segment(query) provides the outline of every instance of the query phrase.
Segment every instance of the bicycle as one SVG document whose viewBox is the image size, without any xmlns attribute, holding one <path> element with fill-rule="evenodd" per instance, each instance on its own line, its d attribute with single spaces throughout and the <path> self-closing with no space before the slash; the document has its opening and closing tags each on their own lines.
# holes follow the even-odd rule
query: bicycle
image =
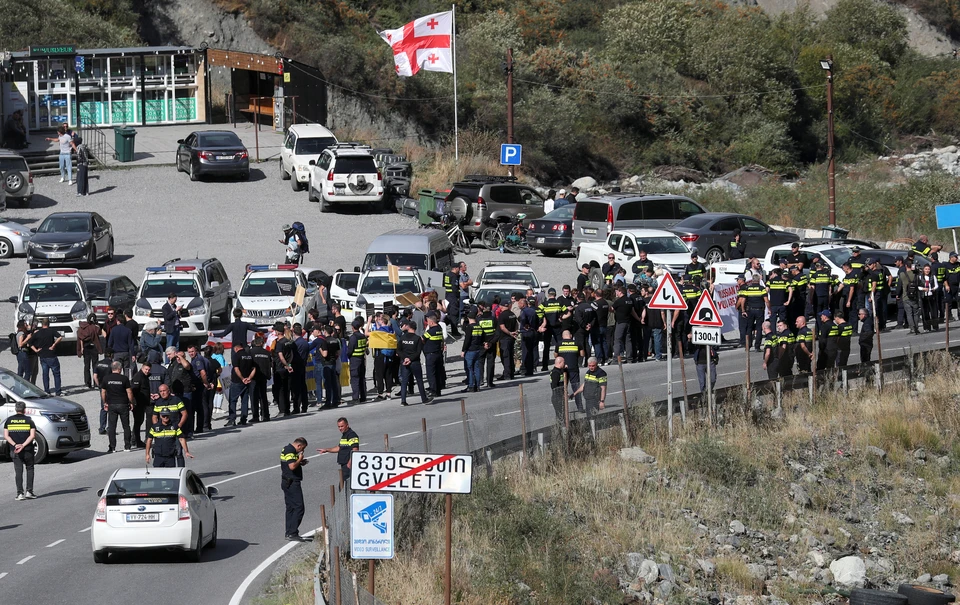
<svg viewBox="0 0 960 605">
<path fill-rule="evenodd" d="M 439 214 L 433 211 L 428 211 L 427 215 L 435 221 L 426 227 L 444 230 L 449 240 L 454 248 L 455 252 L 469 255 L 472 250 L 470 239 L 461 228 L 463 221 L 448 213 L 443 214 Z"/>
<path fill-rule="evenodd" d="M 498 249 L 502 252 L 507 252 L 519 254 L 524 254 L 536 251 L 528 245 L 526 237 L 526 230 L 523 225 L 523 220 L 527 218 L 525 214 L 519 214 L 509 222 L 499 222 L 489 218 L 485 220 L 485 224 L 489 226 L 481 233 L 481 240 L 488 249 Z"/>
<path fill-rule="evenodd" d="M 487 226 L 481 234 L 481 242 L 487 249 L 492 250 L 501 249 L 503 242 L 507 237 L 503 230 L 503 223 L 491 218 L 486 218 L 483 223 Z"/>
</svg>

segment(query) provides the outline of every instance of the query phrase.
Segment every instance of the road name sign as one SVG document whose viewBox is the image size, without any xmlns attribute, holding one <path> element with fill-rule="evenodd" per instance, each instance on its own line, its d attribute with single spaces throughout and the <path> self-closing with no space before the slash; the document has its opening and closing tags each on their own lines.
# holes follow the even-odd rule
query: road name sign
<svg viewBox="0 0 960 605">
<path fill-rule="evenodd" d="M 946 229 L 960 227 L 960 203 L 937 205 L 935 208 L 936 220 L 938 229 Z"/>
<path fill-rule="evenodd" d="M 518 144 L 502 144 L 500 154 L 500 164 L 507 166 L 517 166 L 521 165 L 522 159 L 522 146 Z"/>
<path fill-rule="evenodd" d="M 686 310 L 687 306 L 677 285 L 670 273 L 665 273 L 654 294 L 647 306 L 652 309 L 665 310 Z"/>
<path fill-rule="evenodd" d="M 470 455 L 407 453 L 391 453 L 360 451 L 353 451 L 351 455 L 351 489 L 357 491 L 394 491 L 432 493 L 467 494 L 472 492 L 472 475 L 473 461 Z"/>
<path fill-rule="evenodd" d="M 351 557 L 355 559 L 392 559 L 394 555 L 395 534 L 394 529 L 394 503 L 392 494 L 381 494 L 352 494 L 350 499 L 351 533 Z"/>
<path fill-rule="evenodd" d="M 704 290 L 689 320 L 690 326 L 700 326 L 721 328 L 723 323 L 718 310 L 713 300 L 709 290 Z"/>
<path fill-rule="evenodd" d="M 717 327 L 691 326 L 691 340 L 694 345 L 706 345 L 719 346 L 721 343 L 721 329 Z"/>
</svg>

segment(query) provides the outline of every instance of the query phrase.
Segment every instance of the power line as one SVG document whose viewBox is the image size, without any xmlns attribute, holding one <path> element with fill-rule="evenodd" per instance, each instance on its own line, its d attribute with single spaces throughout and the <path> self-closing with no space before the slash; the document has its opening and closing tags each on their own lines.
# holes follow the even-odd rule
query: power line
<svg viewBox="0 0 960 605">
<path fill-rule="evenodd" d="M 517 81 L 554 89 L 572 90 L 602 95 L 621 96 L 630 96 L 654 98 L 696 98 L 700 99 L 711 98 L 720 98 L 746 96 L 755 96 L 826 88 L 826 84 L 786 89 L 779 89 L 741 93 L 712 94 L 708 95 L 689 94 L 677 95 L 667 95 L 656 93 L 621 91 L 606 91 L 568 86 L 557 85 L 519 78 L 515 78 Z"/>
<path fill-rule="evenodd" d="M 285 64 L 291 66 L 307 76 L 315 79 L 329 86 L 353 93 L 354 94 L 371 98 L 398 101 L 417 101 L 446 100 L 453 99 L 453 95 L 430 97 L 397 97 L 372 94 L 349 88 L 333 83 L 308 71 L 294 63 L 289 63 Z"/>
</svg>

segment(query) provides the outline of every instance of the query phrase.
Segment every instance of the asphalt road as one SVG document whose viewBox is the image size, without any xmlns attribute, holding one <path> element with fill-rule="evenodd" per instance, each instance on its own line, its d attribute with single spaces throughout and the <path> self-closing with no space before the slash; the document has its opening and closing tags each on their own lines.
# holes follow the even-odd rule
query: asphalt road
<svg viewBox="0 0 960 605">
<path fill-rule="evenodd" d="M 196 458 L 187 462 L 210 485 L 218 486 L 219 544 L 197 564 L 186 563 L 176 553 L 143 553 L 114 558 L 111 565 L 94 564 L 88 534 L 99 490 L 113 469 L 143 464 L 143 451 L 106 455 L 106 438 L 95 434 L 92 448 L 37 467 L 36 501 L 14 502 L 13 465 L 0 462 L 0 500 L 10 498 L 0 528 L 0 601 L 103 603 L 166 603 L 172 599 L 226 604 L 247 574 L 285 543 L 283 539 L 283 506 L 278 467 L 279 449 L 300 435 L 310 440 L 308 452 L 337 443 L 336 417 L 346 415 L 367 449 L 382 449 L 384 433 L 390 435 L 391 446 L 414 451 L 421 449 L 421 418 L 426 419 L 431 452 L 464 450 L 459 394 L 450 394 L 432 405 L 401 408 L 396 400 L 370 403 L 330 412 L 317 412 L 249 427 L 217 430 L 190 443 Z M 144 267 L 172 257 L 211 254 L 221 258 L 235 284 L 239 284 L 243 264 L 280 261 L 284 249 L 276 242 L 280 223 L 304 220 L 314 251 L 307 264 L 331 269 L 359 264 L 368 242 L 384 230 L 411 225 L 408 218 L 386 215 L 320 215 L 318 209 L 275 178 L 276 164 L 267 164 L 268 179 L 252 175 L 252 182 L 191 183 L 168 167 L 102 172 L 90 198 L 77 198 L 54 178 L 37 179 L 38 208 L 7 211 L 8 218 L 32 225 L 54 209 L 87 209 L 99 211 L 115 225 L 118 261 L 98 272 L 124 272 L 138 283 Z M 472 446 L 519 433 L 519 410 L 515 403 L 517 383 L 466 396 Z M 319 505 L 329 499 L 329 487 L 337 478 L 333 454 L 320 455 L 305 469 L 306 516 L 300 530 L 306 531 L 319 525 Z M 663 399 L 666 394 L 666 363 L 625 365 L 625 384 L 630 400 Z M 524 380 L 528 430 L 548 425 L 553 413 L 544 376 Z M 65 394 L 95 415 L 97 395 L 83 389 L 79 360 L 62 357 Z M 884 355 L 896 355 L 909 343 L 917 350 L 943 346 L 943 332 L 914 338 L 901 331 L 883 334 Z M 533 265 L 542 279 L 559 285 L 576 277 L 572 259 L 535 257 Z M 718 386 L 743 383 L 744 351 L 722 351 Z M 12 295 L 25 267 L 25 259 L 11 259 L 0 267 L 0 300 Z M 619 372 L 613 370 L 607 403 L 616 408 L 622 401 Z M 0 303 L 0 325 L 13 325 L 13 305 Z M 244 601 L 255 595 L 270 572 L 266 569 L 248 589 Z M 694 367 L 686 360 L 688 388 L 697 391 Z M 468 263 L 502 257 L 486 251 L 466 258 Z M 450 364 L 452 385 L 463 377 L 458 364 Z M 682 395 L 679 366 L 674 366 L 675 395 Z M 14 357 L 4 352 L 0 363 L 11 368 Z M 753 368 L 759 368 L 760 356 L 751 352 Z"/>
</svg>

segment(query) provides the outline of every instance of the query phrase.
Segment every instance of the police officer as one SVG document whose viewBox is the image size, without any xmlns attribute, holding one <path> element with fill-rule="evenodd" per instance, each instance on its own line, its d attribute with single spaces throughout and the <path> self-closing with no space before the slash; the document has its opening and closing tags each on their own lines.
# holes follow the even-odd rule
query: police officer
<svg viewBox="0 0 960 605">
<path fill-rule="evenodd" d="M 791 299 L 793 292 L 792 284 L 782 276 L 786 265 L 786 258 L 780 258 L 780 268 L 774 268 L 767 280 L 767 288 L 771 312 L 771 321 L 787 320 L 786 309 L 791 303 Z"/>
<path fill-rule="evenodd" d="M 480 382 L 482 383 L 485 377 L 489 388 L 495 388 L 494 375 L 498 344 L 500 339 L 497 319 L 496 319 L 485 301 L 476 301 L 479 311 L 477 321 L 483 332 L 484 348 L 481 354 L 480 369 Z"/>
<path fill-rule="evenodd" d="M 576 405 L 578 410 L 582 411 L 583 407 L 580 393 L 580 374 L 579 370 L 581 351 L 576 341 L 571 335 L 569 331 L 564 331 L 560 342 L 557 346 L 555 351 L 556 355 L 564 360 L 564 366 L 567 370 L 570 389 L 577 393 L 575 397 Z"/>
<path fill-rule="evenodd" d="M 699 289 L 705 276 L 705 265 L 699 262 L 698 252 L 693 251 L 691 255 L 691 262 L 685 266 L 684 272 L 687 278 L 691 283 Z"/>
<path fill-rule="evenodd" d="M 818 335 L 818 341 L 819 349 L 817 359 L 817 370 L 825 370 L 829 368 L 834 368 L 836 364 L 839 330 L 832 318 L 832 314 L 828 309 L 820 312 L 820 323 Z"/>
<path fill-rule="evenodd" d="M 806 304 L 808 289 L 808 276 L 802 273 L 802 260 L 800 264 L 789 265 L 790 269 L 790 274 L 788 278 L 792 288 L 791 303 L 787 309 L 787 316 L 788 326 L 792 327 L 796 326 L 798 318 L 804 316 L 806 312 Z"/>
<path fill-rule="evenodd" d="M 861 252 L 861 248 L 855 245 L 851 250 L 852 253 L 850 257 L 847 262 L 854 271 L 862 271 L 865 265 L 865 258 L 862 257 Z"/>
<path fill-rule="evenodd" d="M 944 286 L 946 282 L 947 273 L 949 268 L 949 263 L 939 261 L 938 253 L 931 253 L 929 259 L 931 262 L 931 271 L 936 278 L 937 286 L 935 293 L 936 316 L 939 320 L 939 322 L 943 322 L 945 317 L 945 303 L 946 299 Z"/>
<path fill-rule="evenodd" d="M 949 256 L 949 262 L 947 265 L 945 287 L 945 300 L 949 304 L 951 309 L 957 306 L 956 302 L 960 301 L 960 263 L 957 252 L 951 252 Z"/>
<path fill-rule="evenodd" d="M 843 263 L 842 268 L 844 272 L 844 277 L 841 281 L 840 299 L 838 307 L 838 315 L 844 315 L 851 324 L 855 324 L 858 310 L 862 305 L 863 300 L 860 286 L 862 263 L 860 268 L 854 268 L 854 263 L 852 258 L 847 262 Z"/>
<path fill-rule="evenodd" d="M 183 466 L 183 457 L 195 458 L 189 451 L 186 440 L 180 428 L 172 420 L 175 412 L 166 410 L 160 413 L 160 421 L 153 424 L 149 430 L 146 442 L 145 460 L 149 464 L 152 451 L 155 468 L 174 468 Z"/>
<path fill-rule="evenodd" d="M 870 301 L 871 294 L 874 307 L 872 310 L 875 314 L 879 330 L 882 331 L 886 329 L 887 311 L 887 295 L 889 287 L 890 276 L 885 267 L 880 264 L 876 258 L 869 258 L 867 261 L 867 267 L 868 291 L 865 293 Z"/>
<path fill-rule="evenodd" d="M 702 292 L 699 282 L 691 280 L 691 275 L 682 272 L 679 277 L 680 281 L 678 285 L 681 294 L 687 306 L 686 311 L 680 311 L 678 324 L 682 327 L 675 335 L 678 342 L 685 344 L 686 337 L 690 332 L 691 326 L 688 321 L 692 316 L 693 312 Z M 684 349 L 688 348 L 684 345 Z"/>
<path fill-rule="evenodd" d="M 450 271 L 444 274 L 443 282 L 445 294 L 446 310 L 448 322 L 450 326 L 452 335 L 456 338 L 460 337 L 459 329 L 460 313 L 460 268 L 459 264 L 455 264 Z"/>
<path fill-rule="evenodd" d="M 366 401 L 366 359 L 368 344 L 368 339 L 363 330 L 364 324 L 360 318 L 355 318 L 352 323 L 353 331 L 347 345 L 347 354 L 349 359 L 352 399 L 350 403 L 360 403 Z"/>
<path fill-rule="evenodd" d="M 537 313 L 529 304 L 526 298 L 522 297 L 516 302 L 520 311 L 518 319 L 521 341 L 521 367 L 525 376 L 533 376 L 537 366 L 539 332 L 538 332 L 540 320 Z"/>
<path fill-rule="evenodd" d="M 112 364 L 113 350 L 107 346 L 104 353 L 104 357 L 97 362 L 94 368 L 94 374 L 93 379 L 95 387 L 99 390 L 103 382 L 112 371 Z M 99 426 L 98 433 L 101 435 L 106 435 L 107 419 L 107 411 L 101 407 L 99 415 Z"/>
<path fill-rule="evenodd" d="M 793 242 L 791 245 L 791 253 L 785 257 L 787 260 L 788 268 L 792 269 L 796 265 L 802 274 L 804 259 L 800 252 L 800 246 L 798 242 Z"/>
<path fill-rule="evenodd" d="M 18 401 L 15 405 L 15 414 L 10 416 L 4 423 L 4 439 L 10 447 L 8 451 L 14 463 L 17 494 L 16 500 L 36 499 L 33 491 L 34 483 L 34 449 L 33 445 L 36 435 L 36 428 L 34 422 L 26 414 L 26 402 Z M 23 479 L 24 468 L 26 468 L 26 490 L 24 490 Z"/>
<path fill-rule="evenodd" d="M 400 394 L 402 407 L 408 405 L 406 400 L 411 380 L 415 380 L 423 404 L 429 403 L 433 399 L 427 397 L 423 385 L 422 367 L 420 360 L 423 348 L 423 340 L 415 332 L 415 323 L 404 320 L 401 324 L 401 333 L 398 339 L 398 352 L 400 367 Z"/>
<path fill-rule="evenodd" d="M 263 337 L 258 334 L 253 338 L 252 345 L 249 351 L 257 370 L 254 376 L 252 392 L 252 422 L 266 422 L 270 420 L 270 402 L 267 397 L 267 384 L 271 376 L 273 361 L 270 353 L 263 346 L 264 342 Z"/>
<path fill-rule="evenodd" d="M 818 256 L 814 260 L 813 269 L 809 275 L 809 281 L 810 291 L 812 295 L 812 304 L 814 312 L 819 316 L 822 311 L 826 310 L 830 310 L 830 301 L 834 286 L 834 278 L 831 271 L 822 261 Z"/>
<path fill-rule="evenodd" d="M 768 379 L 775 380 L 779 374 L 779 339 L 777 335 L 773 330 L 769 321 L 764 321 L 762 325 L 763 337 L 763 368 L 767 373 Z"/>
<path fill-rule="evenodd" d="M 555 288 L 549 288 L 547 299 L 537 308 L 538 316 L 543 320 L 540 329 L 542 335 L 543 349 L 543 357 L 541 361 L 541 371 L 548 372 L 549 350 L 559 342 L 560 338 L 560 315 L 567 309 L 557 300 Z"/>
<path fill-rule="evenodd" d="M 426 375 L 431 397 L 441 397 L 442 387 L 443 356 L 446 347 L 444 339 L 443 331 L 439 324 L 437 315 L 431 312 L 426 315 L 427 328 L 422 336 Z"/>
<path fill-rule="evenodd" d="M 796 343 L 796 337 L 789 328 L 785 319 L 780 319 L 776 323 L 778 343 L 778 372 L 781 377 L 789 376 L 793 374 L 793 368 Z"/>
<path fill-rule="evenodd" d="M 510 307 L 504 307 L 497 318 L 498 324 L 498 343 L 503 371 L 500 377 L 501 380 L 513 380 L 516 372 L 515 357 L 515 352 L 516 342 L 519 332 L 519 324 L 517 316 Z"/>
<path fill-rule="evenodd" d="M 737 227 L 733 232 L 733 237 L 727 246 L 726 255 L 727 260 L 736 260 L 745 258 L 746 246 L 742 239 L 741 230 Z"/>
<path fill-rule="evenodd" d="M 847 365 L 851 347 L 852 336 L 854 332 L 853 325 L 847 321 L 842 314 L 838 314 L 835 319 L 835 326 L 837 329 L 837 359 L 836 363 L 837 367 L 842 367 Z"/>
<path fill-rule="evenodd" d="M 349 486 L 351 473 L 351 451 L 359 451 L 360 442 L 359 437 L 350 427 L 346 417 L 340 417 L 337 421 L 337 427 L 341 434 L 338 445 L 331 448 L 321 448 L 317 450 L 320 453 L 337 453 L 337 462 L 341 468 L 341 475 L 344 485 Z"/>
<path fill-rule="evenodd" d="M 795 340 L 794 356 L 796 360 L 799 372 L 808 373 L 811 371 L 811 365 L 813 357 L 813 335 L 807 327 L 807 321 L 806 317 L 802 315 L 796 319 L 794 324 L 796 329 Z"/>
<path fill-rule="evenodd" d="M 281 483 L 285 504 L 285 540 L 303 542 L 304 538 L 299 535 L 299 527 L 305 512 L 301 483 L 303 478 L 302 466 L 307 464 L 308 460 L 303 455 L 304 450 L 308 444 L 306 438 L 300 437 L 284 447 L 280 452 Z"/>
<path fill-rule="evenodd" d="M 761 285 L 759 274 L 754 273 L 751 282 L 743 287 L 738 291 L 738 300 L 737 305 L 741 312 L 740 333 L 740 346 L 747 346 L 747 335 L 751 337 L 755 350 L 759 353 L 761 345 L 761 328 L 764 318 L 764 312 L 770 310 L 770 304 L 766 289 Z"/>
<path fill-rule="evenodd" d="M 605 406 L 605 397 L 607 389 L 607 375 L 605 371 L 599 367 L 598 360 L 594 357 L 589 357 L 587 369 L 584 375 L 584 379 L 580 387 L 574 392 L 574 396 L 578 396 L 582 393 L 585 404 L 588 417 L 592 416 L 598 410 L 603 410 Z"/>
<path fill-rule="evenodd" d="M 927 235 L 921 235 L 916 243 L 911 247 L 911 252 L 922 257 L 926 257 L 941 250 L 943 246 L 937 245 L 930 245 Z"/>
</svg>

